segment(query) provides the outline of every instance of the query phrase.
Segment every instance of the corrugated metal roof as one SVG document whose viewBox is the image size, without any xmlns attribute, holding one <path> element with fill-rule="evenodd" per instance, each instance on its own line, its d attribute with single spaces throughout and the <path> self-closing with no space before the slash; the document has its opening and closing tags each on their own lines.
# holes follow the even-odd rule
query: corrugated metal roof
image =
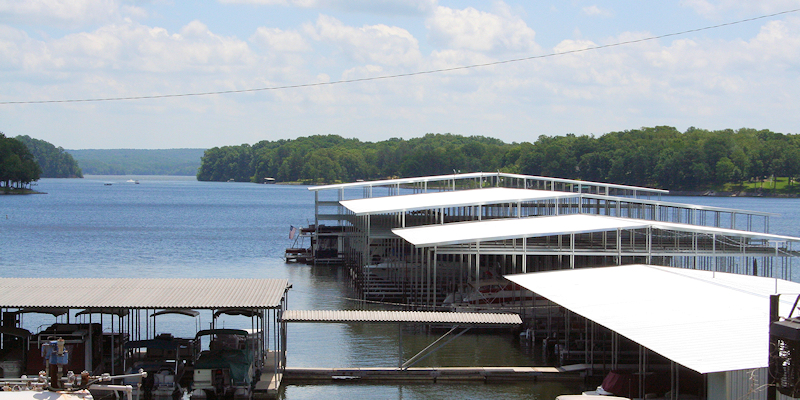
<svg viewBox="0 0 800 400">
<path fill-rule="evenodd" d="M 104 307 L 133 308 L 176 308 L 207 309 L 229 307 L 260 308 L 277 308 L 288 287 L 288 281 L 284 279 L 163 279 L 45 278 L 1 278 L 0 283 L 0 307 L 10 307 L 14 308 L 29 307 L 99 308 Z"/>
<path fill-rule="evenodd" d="M 284 310 L 282 317 L 283 322 L 326 322 L 331 323 L 360 322 L 370 322 L 393 323 L 401 322 L 439 324 L 488 325 L 518 325 L 522 323 L 521 319 L 518 314 L 496 313 L 432 312 L 404 311 L 379 311 L 315 310 Z"/>
<path fill-rule="evenodd" d="M 510 280 L 570 310 L 610 329 L 678 363 L 701 373 L 706 373 L 766 367 L 768 363 L 769 331 L 769 295 L 779 293 L 800 293 L 800 284 L 777 279 L 707 271 L 643 265 L 622 266 L 555 271 L 505 276 Z M 796 297 L 784 295 L 781 299 L 781 315 L 787 316 Z"/>
<path fill-rule="evenodd" d="M 498 219 L 423 226 L 410 228 L 398 228 L 391 230 L 399 236 L 418 247 L 501 240 L 528 237 L 538 237 L 607 231 L 619 229 L 639 229 L 650 227 L 666 230 L 756 238 L 783 241 L 800 241 L 800 238 L 787 236 L 686 224 L 661 222 L 637 219 L 612 217 L 584 214 L 570 214 L 570 215 Z"/>
<path fill-rule="evenodd" d="M 342 205 L 357 215 L 364 215 L 439 208 L 472 206 L 492 204 L 502 204 L 570 197 L 580 197 L 579 193 L 506 188 L 485 188 L 479 189 L 413 194 L 359 199 L 340 201 Z"/>
</svg>

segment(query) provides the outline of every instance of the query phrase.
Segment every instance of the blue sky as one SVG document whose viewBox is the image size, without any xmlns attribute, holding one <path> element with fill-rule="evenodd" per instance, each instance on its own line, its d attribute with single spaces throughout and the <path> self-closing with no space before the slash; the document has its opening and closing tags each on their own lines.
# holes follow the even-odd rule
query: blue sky
<svg viewBox="0 0 800 400">
<path fill-rule="evenodd" d="M 394 75 L 543 55 L 696 29 L 800 8 L 800 0 L 736 1 L 732 0 L 504 2 L 425 0 L 231 0 L 180 2 L 168 0 L 0 0 L 0 102 L 16 102 L 131 97 L 251 89 Z M 720 129 L 748 127 L 796 134 L 799 120 L 800 11 L 740 24 L 616 47 L 479 68 L 376 81 L 222 95 L 119 101 L 0 105 L 0 130 L 8 136 L 29 135 L 68 149 L 99 148 L 164 148 L 211 147 L 334 133 L 367 141 L 418 137 L 430 132 L 492 136 L 508 142 L 535 141 L 539 135 L 594 134 L 659 125 Z"/>
</svg>

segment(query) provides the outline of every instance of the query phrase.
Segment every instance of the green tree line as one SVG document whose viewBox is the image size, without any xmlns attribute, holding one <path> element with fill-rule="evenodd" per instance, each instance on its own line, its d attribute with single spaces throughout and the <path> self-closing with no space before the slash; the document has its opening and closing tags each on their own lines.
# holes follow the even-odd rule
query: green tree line
<svg viewBox="0 0 800 400">
<path fill-rule="evenodd" d="M 41 169 L 41 178 L 83 178 L 81 169 L 71 155 L 62 148 L 43 140 L 37 139 L 25 135 L 15 137 L 26 146 Z"/>
<path fill-rule="evenodd" d="M 539 136 L 534 142 L 506 143 L 497 139 L 480 136 L 467 137 L 449 134 L 428 134 L 423 137 L 406 140 L 395 138 L 379 142 L 363 142 L 334 135 L 318 135 L 289 140 L 263 141 L 250 145 L 216 147 L 205 151 L 197 176 L 202 181 L 240 181 L 261 182 L 266 176 L 281 181 L 332 182 L 445 174 L 460 172 L 497 171 L 678 190 L 698 190 L 717 187 L 722 184 L 761 180 L 771 176 L 800 177 L 800 136 L 746 128 L 711 131 L 692 127 L 683 132 L 667 125 L 607 133 L 596 137 L 592 135 Z"/>
<path fill-rule="evenodd" d="M 25 145 L 20 141 L 16 139 L 7 137 L 0 131 L 0 187 L 11 188 L 22 188 L 39 179 L 41 173 L 41 169 L 34 159 L 33 155 Z"/>
<path fill-rule="evenodd" d="M 84 149 L 82 150 L 67 150 L 79 163 L 83 173 L 90 175 L 176 175 L 189 176 L 196 175 L 205 149 Z"/>
</svg>

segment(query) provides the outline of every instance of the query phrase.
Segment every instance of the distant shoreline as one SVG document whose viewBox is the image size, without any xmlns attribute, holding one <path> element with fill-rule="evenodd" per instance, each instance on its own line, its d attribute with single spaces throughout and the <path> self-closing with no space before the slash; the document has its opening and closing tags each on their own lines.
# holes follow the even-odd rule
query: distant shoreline
<svg viewBox="0 0 800 400">
<path fill-rule="evenodd" d="M 670 191 L 670 193 L 663 196 L 679 196 L 710 197 L 748 197 L 757 198 L 761 197 L 766 198 L 796 198 L 800 197 L 800 194 L 790 193 L 770 193 L 769 191 L 755 192 L 749 192 L 743 191 L 737 192 L 715 191 Z"/>
</svg>

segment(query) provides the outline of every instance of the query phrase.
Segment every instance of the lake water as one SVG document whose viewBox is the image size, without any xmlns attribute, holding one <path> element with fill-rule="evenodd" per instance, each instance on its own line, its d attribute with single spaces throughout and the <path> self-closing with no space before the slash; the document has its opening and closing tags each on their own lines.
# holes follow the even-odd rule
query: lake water
<svg viewBox="0 0 800 400">
<path fill-rule="evenodd" d="M 344 275 L 337 268 L 287 264 L 282 259 L 284 249 L 292 244 L 288 237 L 289 225 L 304 226 L 313 221 L 314 196 L 306 187 L 239 183 L 196 182 L 193 177 L 91 176 L 81 179 L 42 179 L 34 188 L 48 194 L 25 196 L 0 196 L 0 277 L 80 277 L 285 278 L 293 285 L 288 302 L 290 309 L 356 309 Z M 296 367 L 397 366 L 398 357 L 397 328 L 370 324 L 289 324 L 287 365 Z M 411 399 L 493 398 L 512 399 L 551 399 L 559 394 L 580 391 L 582 385 L 532 382 L 507 384 L 374 384 L 288 385 L 281 395 L 283 399 L 352 398 Z M 423 366 L 483 366 L 542 365 L 538 355 L 522 347 L 513 335 L 467 333 L 418 365 Z M 724 198 L 695 198 L 667 198 L 672 201 L 781 213 L 782 217 L 772 219 L 770 232 L 800 237 L 800 199 Z M 403 338 L 405 360 L 439 336 L 405 331 Z M 193 336 L 197 325 L 178 319 L 161 321 L 158 326 L 179 336 Z M 211 317 L 201 317 L 202 324 L 207 324 Z M 140 184 L 128 183 L 135 178 Z"/>
</svg>

